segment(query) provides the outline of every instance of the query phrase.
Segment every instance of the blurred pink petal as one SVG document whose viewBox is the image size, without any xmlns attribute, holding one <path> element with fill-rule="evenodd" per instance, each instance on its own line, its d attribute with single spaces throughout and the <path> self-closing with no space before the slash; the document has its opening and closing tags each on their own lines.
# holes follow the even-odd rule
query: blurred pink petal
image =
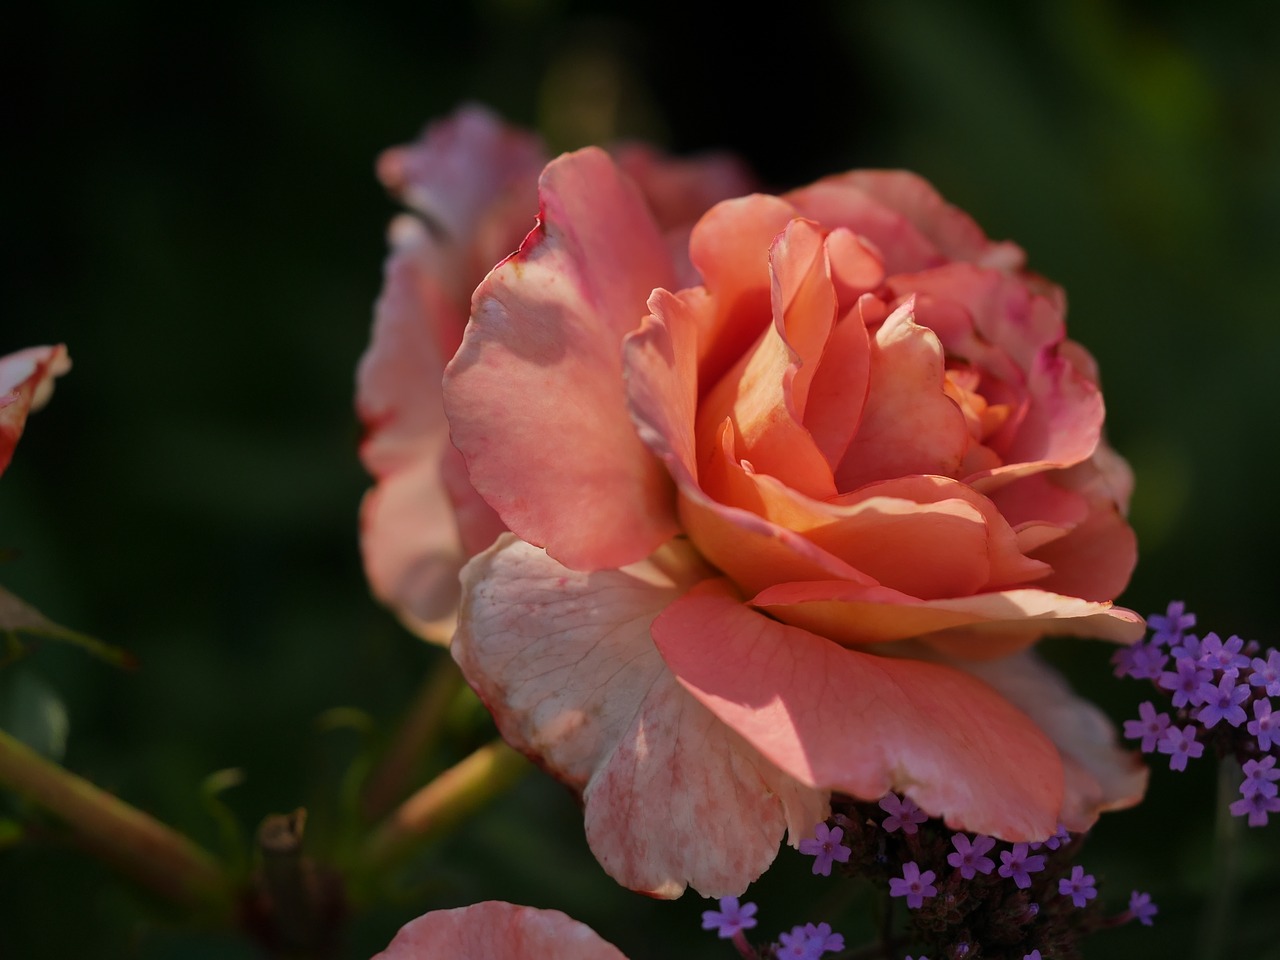
<svg viewBox="0 0 1280 960">
<path fill-rule="evenodd" d="M 69 371 L 71 364 L 64 345 L 27 348 L 0 358 L 0 475 L 6 470 L 12 458 L 15 447 L 23 432 L 28 414 L 44 405 L 52 394 L 55 378 Z"/>
<path fill-rule="evenodd" d="M 430 912 L 406 924 L 396 935 L 389 946 L 371 960 L 532 960 L 626 960 L 624 955 L 585 925 L 558 911 L 538 909 L 497 901 L 487 901 L 460 908 Z"/>
</svg>

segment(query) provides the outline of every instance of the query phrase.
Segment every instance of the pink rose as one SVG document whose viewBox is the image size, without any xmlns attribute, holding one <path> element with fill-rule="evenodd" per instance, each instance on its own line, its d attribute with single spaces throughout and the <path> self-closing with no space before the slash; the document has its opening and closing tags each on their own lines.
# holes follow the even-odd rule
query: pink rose
<svg viewBox="0 0 1280 960">
<path fill-rule="evenodd" d="M 623 954 L 585 925 L 558 911 L 539 909 L 497 901 L 488 901 L 460 908 L 430 912 L 406 924 L 396 935 L 387 949 L 371 960 L 433 960 L 437 958 L 500 960 L 626 960 Z"/>
<path fill-rule="evenodd" d="M 551 161 L 539 179 L 539 226 L 477 288 L 462 345 L 444 375 L 444 407 L 472 486 L 511 531 L 467 564 L 453 654 L 508 740 L 582 795 L 588 843 L 607 871 L 627 887 L 673 897 L 689 884 L 710 897 L 738 893 L 771 863 L 785 828 L 795 844 L 826 816 L 832 791 L 873 799 L 895 790 L 954 828 L 1020 841 L 1088 828 L 1100 811 L 1136 803 L 1145 788 L 1145 769 L 1116 743 L 1110 723 L 1027 650 L 1046 633 L 1133 641 L 1143 633 L 1140 617 L 1109 602 L 1125 587 L 1136 553 L 1124 515 L 1131 475 L 1102 439 L 1103 406 L 1092 358 L 1064 335 L 1062 291 L 1024 270 L 1017 246 L 989 242 L 975 223 L 911 173 L 854 171 L 781 196 L 741 196 L 710 208 L 678 251 L 627 173 L 603 151 L 589 148 Z"/>
<path fill-rule="evenodd" d="M 367 431 L 360 457 L 378 483 L 361 504 L 361 542 L 366 570 L 374 595 L 397 611 L 408 627 L 429 638 L 448 641 L 458 594 L 458 571 L 465 560 L 490 544 L 505 526 L 471 486 L 457 451 L 450 445 L 439 389 L 444 366 L 460 344 L 473 290 L 493 265 L 516 249 L 533 225 L 537 210 L 537 178 L 547 158 L 538 137 L 507 125 L 481 107 L 464 107 L 452 117 L 429 126 L 417 143 L 385 151 L 376 165 L 381 182 L 416 214 L 397 217 L 390 228 L 391 251 L 370 345 L 357 374 L 357 409 Z M 646 147 L 632 144 L 616 150 L 617 161 L 642 185 L 655 218 L 667 228 L 673 249 L 685 247 L 691 224 L 715 202 L 750 189 L 750 180 L 737 163 L 723 156 L 675 162 Z"/>
<path fill-rule="evenodd" d="M 23 432 L 28 414 L 44 405 L 53 391 L 53 380 L 70 369 L 70 362 L 64 345 L 29 348 L 0 358 L 0 475 L 7 469 L 17 443 Z"/>
</svg>

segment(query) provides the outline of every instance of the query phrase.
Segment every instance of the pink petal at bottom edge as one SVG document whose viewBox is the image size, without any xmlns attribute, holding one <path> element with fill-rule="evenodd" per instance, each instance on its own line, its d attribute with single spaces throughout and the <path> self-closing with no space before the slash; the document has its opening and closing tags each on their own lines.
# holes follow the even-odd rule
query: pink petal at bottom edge
<svg viewBox="0 0 1280 960">
<path fill-rule="evenodd" d="M 1027 714 L 1057 745 L 1065 765 L 1065 792 L 1061 820 L 1072 833 L 1090 828 L 1102 812 L 1127 808 L 1139 803 L 1145 793 L 1149 772 L 1137 753 L 1120 748 L 1114 726 L 1099 708 L 1075 694 L 1062 676 L 1031 653 L 1023 653 L 1000 660 L 955 664 L 989 684 Z"/>
<path fill-rule="evenodd" d="M 665 661 L 684 688 L 782 770 L 815 789 L 838 791 L 873 800 L 892 790 L 906 793 L 930 815 L 943 818 L 949 827 L 1016 841 L 1043 839 L 1055 830 L 1063 803 L 1063 766 L 1053 742 L 1021 711 L 990 686 L 949 665 L 884 657 L 843 648 L 810 632 L 773 621 L 740 602 L 725 580 L 703 582 L 671 605 L 654 621 L 653 637 Z"/>
<path fill-rule="evenodd" d="M 411 921 L 400 929 L 386 950 L 376 955 L 372 960 L 435 960 L 442 957 L 457 960 L 542 960 L 553 957 L 559 960 L 627 960 L 622 953 L 585 925 L 558 911 L 537 909 L 498 901 L 487 901 L 455 909 L 433 911 Z"/>
<path fill-rule="evenodd" d="M 465 568 L 459 624 L 451 649 L 466 678 L 489 709 L 505 739 L 582 796 L 588 845 L 607 872 L 622 885 L 657 897 L 676 898 L 689 884 L 705 896 L 738 895 L 772 864 L 785 829 L 795 843 L 828 814 L 827 793 L 804 786 L 777 769 L 684 690 L 667 669 L 649 634 L 654 617 L 710 572 L 687 543 L 675 539 L 646 560 L 622 569 L 589 573 L 570 570 L 532 546 L 506 534 Z"/>
</svg>

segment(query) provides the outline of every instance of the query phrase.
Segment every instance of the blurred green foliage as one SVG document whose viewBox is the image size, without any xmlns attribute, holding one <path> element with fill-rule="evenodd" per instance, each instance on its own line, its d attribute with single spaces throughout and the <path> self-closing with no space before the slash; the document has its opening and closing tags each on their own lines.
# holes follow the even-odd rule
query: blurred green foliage
<svg viewBox="0 0 1280 960">
<path fill-rule="evenodd" d="M 373 157 L 464 99 L 482 100 L 565 148 L 616 135 L 654 138 L 677 150 L 732 148 L 780 188 L 852 166 L 907 166 L 925 175 L 996 237 L 1013 237 L 1071 297 L 1070 330 L 1101 362 L 1112 442 L 1136 467 L 1141 564 L 1125 602 L 1145 613 L 1184 597 L 1208 628 L 1276 643 L 1280 622 L 1272 603 L 1280 513 L 1270 508 L 1280 336 L 1274 285 L 1280 258 L 1280 19 L 1273 4 L 1065 1 L 1043 4 L 885 0 L 781 5 L 765 20 L 717 4 L 483 0 L 455 4 L 237 3 L 181 10 L 142 0 L 107 5 L 64 1 L 29 9 L 25 27 L 4 31 L 11 114 L 0 205 L 1 351 L 62 340 L 76 362 L 48 408 L 34 417 L 0 489 L 0 542 L 20 555 L 0 568 L 3 584 L 57 621 L 131 650 L 141 666 L 125 673 L 61 644 L 38 645 L 22 665 L 32 690 L 55 690 L 71 719 L 65 763 L 216 849 L 228 824 L 211 815 L 202 781 L 229 766 L 245 778 L 218 798 L 249 833 L 264 814 L 310 804 L 323 843 L 346 769 L 368 745 L 357 730 L 316 726 L 324 711 L 347 705 L 371 717 L 373 743 L 385 738 L 435 656 L 367 597 L 357 553 L 355 515 L 366 480 L 357 464 L 351 383 L 380 281 L 384 226 L 395 209 L 372 180 Z M 615 888 L 585 851 L 578 812 L 560 787 L 536 776 L 452 838 L 400 886 L 400 898 L 356 920 L 347 956 L 368 957 L 406 920 L 428 908 L 496 897 L 562 909 L 591 924 L 633 958 L 730 955 L 698 929 L 699 900 L 657 904 Z M 179 919 L 56 839 L 0 848 L 0 958 L 253 957 L 227 935 L 186 931 Z M 1151 891 L 1162 909 L 1156 926 L 1099 936 L 1088 957 L 1181 956 L 1192 941 L 1208 882 L 1213 775 L 1206 769 L 1180 776 L 1157 770 L 1144 808 L 1105 818 L 1084 858 L 1118 908 L 1134 887 Z M 1280 887 L 1280 827 L 1248 832 L 1234 955 L 1279 957 L 1270 913 Z M 807 919 L 830 919 L 856 942 L 857 904 L 841 915 L 795 853 L 786 850 L 757 893 L 765 934 Z M 1146 694 L 1136 683 L 1112 681 L 1103 648 L 1057 643 L 1052 655 L 1119 720 Z"/>
</svg>

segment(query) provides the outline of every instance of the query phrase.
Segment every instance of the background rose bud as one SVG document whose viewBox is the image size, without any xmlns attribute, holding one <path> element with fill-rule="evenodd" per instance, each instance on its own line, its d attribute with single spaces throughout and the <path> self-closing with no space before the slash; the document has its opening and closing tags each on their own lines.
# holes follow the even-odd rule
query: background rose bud
<svg viewBox="0 0 1280 960">
<path fill-rule="evenodd" d="M 378 178 L 415 213 L 395 218 L 389 232 L 391 247 L 370 343 L 357 372 L 357 409 L 366 430 L 360 458 L 379 483 L 365 497 L 361 511 L 361 541 L 366 573 L 374 594 L 398 613 L 410 629 L 433 639 L 448 641 L 458 594 L 458 571 L 465 560 L 490 544 L 505 526 L 475 491 L 448 437 L 439 386 L 445 364 L 460 344 L 473 290 L 492 266 L 515 250 L 536 221 L 536 182 L 547 157 L 537 136 L 508 125 L 480 106 L 467 106 L 428 127 L 416 143 L 384 151 L 377 164 Z M 750 179 L 739 162 L 722 155 L 676 161 L 641 143 L 618 146 L 617 161 L 637 179 L 658 223 L 668 232 L 672 249 L 683 249 L 691 223 L 715 202 L 749 188 Z"/>
<path fill-rule="evenodd" d="M 779 197 L 753 195 L 716 204 L 691 230 L 687 259 L 703 282 L 680 290 L 682 270 L 632 180 L 603 152 L 589 149 L 552 161 L 540 178 L 540 228 L 478 288 L 463 345 L 445 373 L 445 408 L 473 484 L 512 532 L 468 565 L 454 655 L 507 738 L 583 794 L 588 842 L 607 870 L 627 886 L 670 897 L 690 883 L 707 896 L 739 892 L 771 862 L 784 826 L 795 843 L 824 815 L 831 790 L 871 799 L 896 789 L 953 827 L 1021 841 L 1048 837 L 1061 819 L 1074 831 L 1142 796 L 1146 771 L 1115 742 L 1106 719 L 1024 651 L 1045 633 L 1136 640 L 1142 619 L 1109 603 L 1127 581 L 1136 553 L 1123 513 L 1130 484 L 1126 466 L 1102 445 L 1102 403 L 1091 358 L 1064 335 L 1061 291 L 1023 270 L 1019 248 L 993 242 L 913 174 L 855 171 Z"/>
</svg>

